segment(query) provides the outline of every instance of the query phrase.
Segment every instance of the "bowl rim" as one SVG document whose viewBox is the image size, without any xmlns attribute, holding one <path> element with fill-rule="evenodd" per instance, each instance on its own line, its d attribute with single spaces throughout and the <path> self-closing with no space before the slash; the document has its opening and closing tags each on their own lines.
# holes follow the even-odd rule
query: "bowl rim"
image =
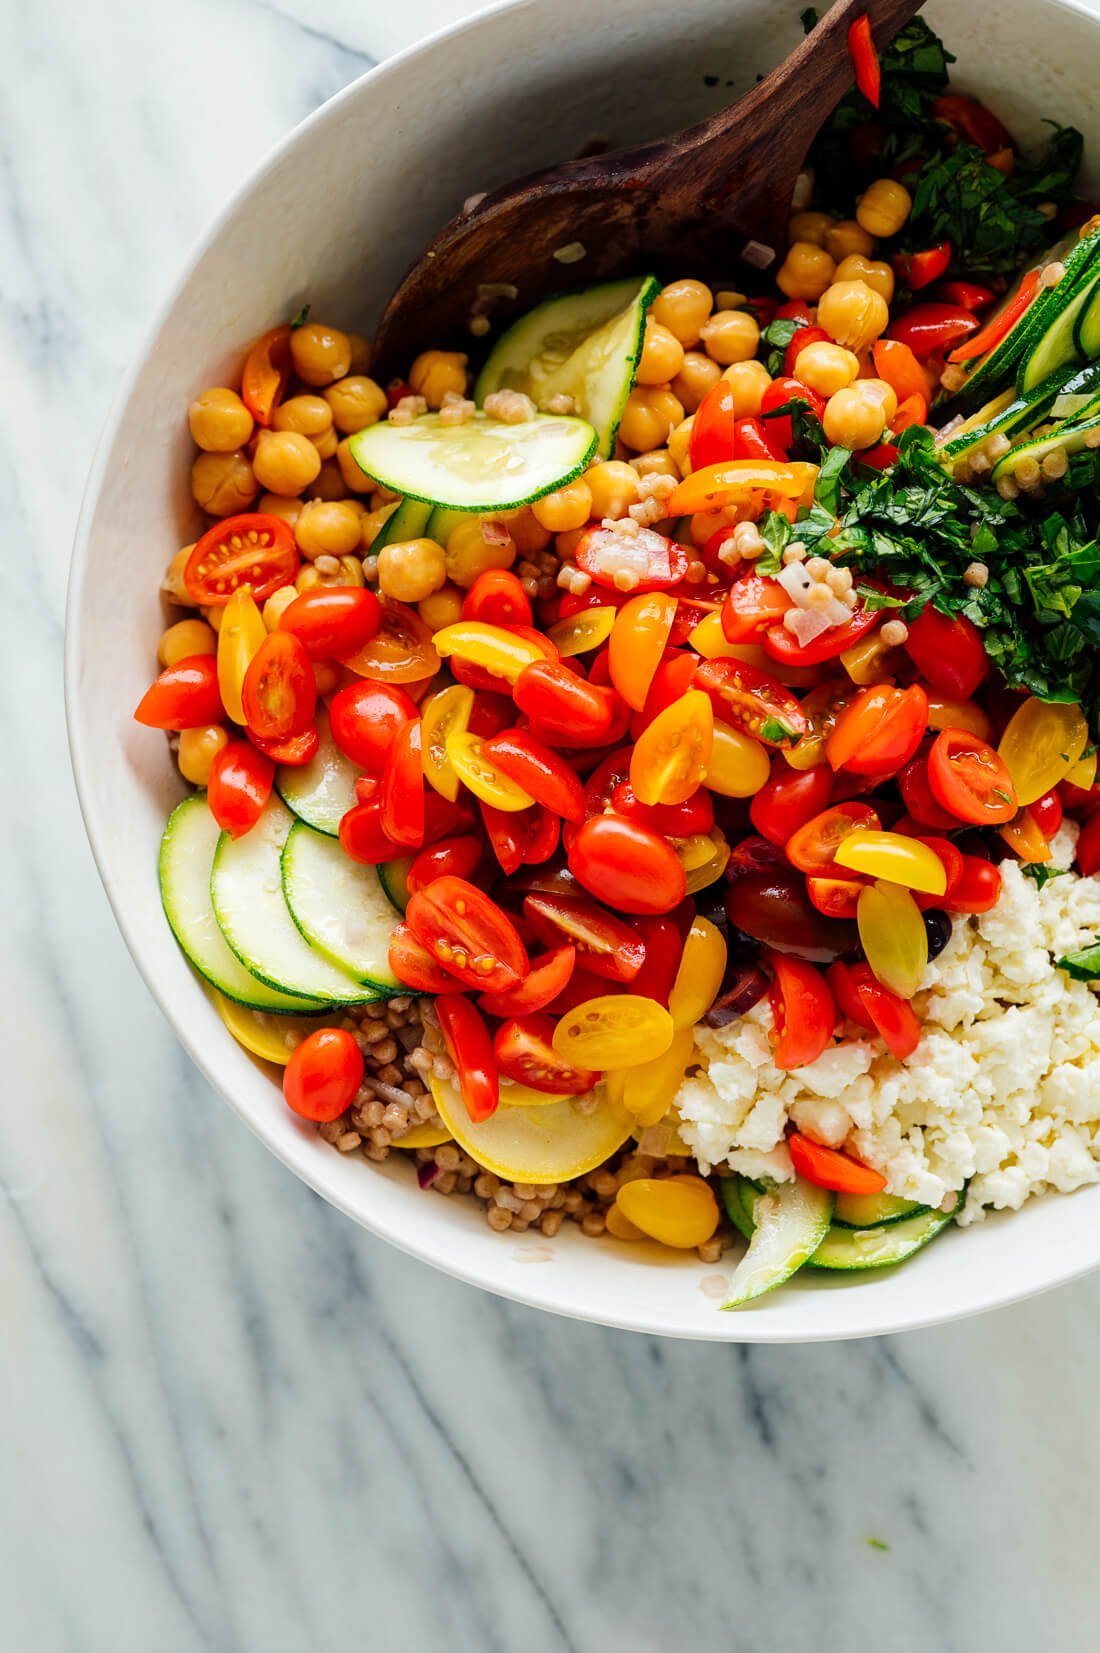
<svg viewBox="0 0 1100 1653">
<path fill-rule="evenodd" d="M 879 1312 L 874 1325 L 809 1331 L 768 1321 L 770 1317 L 714 1314 L 712 1321 L 698 1325 L 673 1325 L 637 1314 L 627 1316 L 547 1299 L 547 1293 L 525 1288 L 491 1266 L 462 1260 L 416 1239 L 416 1224 L 397 1227 L 360 1207 L 325 1181 L 311 1156 L 294 1154 L 229 1088 L 206 1048 L 180 1024 L 173 1001 L 143 957 L 142 947 L 128 916 L 129 903 L 101 851 L 86 757 L 78 737 L 78 670 L 82 644 L 81 600 L 84 593 L 93 523 L 109 457 L 126 408 L 155 344 L 199 264 L 243 204 L 305 134 L 323 128 L 372 81 L 385 76 L 505 11 L 536 10 L 548 0 L 490 0 L 472 14 L 441 26 L 362 73 L 290 129 L 246 174 L 191 244 L 164 298 L 155 308 L 113 396 L 95 447 L 76 522 L 66 594 L 63 686 L 69 756 L 86 837 L 114 919 L 141 979 L 182 1046 L 209 1084 L 277 1160 L 328 1203 L 387 1244 L 454 1279 L 525 1306 L 578 1321 L 642 1334 L 713 1343 L 797 1344 L 852 1340 L 946 1324 L 1022 1301 L 1078 1279 L 1100 1267 L 1100 1247 L 1095 1258 L 1072 1259 L 1040 1281 L 1014 1285 L 1008 1275 L 1002 1288 L 974 1293 L 939 1312 Z M 1082 18 L 1100 29 L 1100 11 L 1088 0 L 1045 0 L 1051 7 Z M 1007 1211 L 991 1220 L 1010 1220 L 1019 1213 Z"/>
</svg>

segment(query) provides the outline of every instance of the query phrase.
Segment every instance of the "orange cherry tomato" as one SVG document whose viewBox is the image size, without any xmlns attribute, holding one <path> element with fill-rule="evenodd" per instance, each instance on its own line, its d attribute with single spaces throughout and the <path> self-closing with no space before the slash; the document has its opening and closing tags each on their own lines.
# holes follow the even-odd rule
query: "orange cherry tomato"
<svg viewBox="0 0 1100 1653">
<path fill-rule="evenodd" d="M 434 676 L 440 668 L 440 658 L 433 644 L 431 631 L 414 610 L 390 598 L 382 598 L 378 630 L 372 638 L 359 649 L 343 657 L 343 663 L 358 675 L 375 681 L 395 684 L 419 682 Z"/>
<path fill-rule="evenodd" d="M 423 843 L 425 823 L 425 796 L 421 744 L 421 726 L 418 718 L 413 718 L 403 726 L 389 750 L 383 771 L 379 796 L 382 829 L 391 840 L 409 847 L 417 847 Z"/>
<path fill-rule="evenodd" d="M 524 915 L 538 939 L 551 948 L 567 944 L 575 946 L 578 974 L 583 964 L 585 971 L 612 981 L 630 982 L 638 975 L 645 958 L 644 942 L 634 930 L 587 897 L 545 890 L 531 892 L 524 897 Z"/>
<path fill-rule="evenodd" d="M 664 593 L 652 592 L 632 599 L 623 606 L 615 622 L 608 644 L 608 663 L 612 684 L 629 706 L 639 711 L 645 706 L 647 694 L 669 639 L 677 608 L 676 599 Z"/>
<path fill-rule="evenodd" d="M 751 736 L 763 744 L 776 747 L 793 746 L 806 729 L 806 720 L 796 697 L 772 677 L 747 663 L 734 659 L 717 659 L 702 662 L 695 672 L 695 684 L 710 696 L 715 715 L 735 730 Z"/>
<path fill-rule="evenodd" d="M 665 838 L 628 819 L 610 814 L 593 817 L 580 827 L 568 851 L 568 865 L 583 886 L 616 909 L 633 914 L 669 913 L 686 895 L 686 875 L 675 850 Z"/>
<path fill-rule="evenodd" d="M 479 575 L 464 597 L 462 607 L 463 621 L 472 621 L 507 627 L 516 625 L 531 626 L 533 619 L 531 603 L 518 577 L 509 570 L 491 568 Z"/>
<path fill-rule="evenodd" d="M 448 973 L 416 939 L 406 923 L 397 923 L 391 935 L 388 956 L 389 967 L 399 982 L 415 991 L 435 994 L 464 992 L 464 984 Z"/>
<path fill-rule="evenodd" d="M 134 713 L 134 719 L 145 726 L 175 732 L 221 722 L 225 716 L 219 689 L 215 655 L 196 655 L 184 658 L 160 673 L 143 697 Z"/>
<path fill-rule="evenodd" d="M 234 839 L 247 833 L 260 817 L 271 793 L 275 769 L 275 763 L 244 739 L 232 740 L 215 756 L 210 769 L 207 794 L 209 807 L 219 826 Z"/>
<path fill-rule="evenodd" d="M 878 1172 L 845 1154 L 813 1142 L 799 1133 L 791 1132 L 786 1140 L 795 1169 L 799 1176 L 819 1187 L 852 1194 L 871 1194 L 884 1191 L 887 1185 L 886 1178 Z"/>
<path fill-rule="evenodd" d="M 294 1050 L 284 1070 L 283 1093 L 288 1106 L 302 1117 L 319 1123 L 337 1120 L 355 1099 L 364 1076 L 364 1059 L 357 1043 L 350 1033 L 340 1028 L 325 1028 L 313 1032 Z"/>
<path fill-rule="evenodd" d="M 928 403 L 924 397 L 914 395 L 905 399 L 900 403 L 890 423 L 890 432 L 896 436 L 912 425 L 922 425 L 927 423 L 928 413 Z"/>
<path fill-rule="evenodd" d="M 489 1029 L 478 1011 L 466 995 L 453 995 L 438 999 L 436 1008 L 441 1034 L 456 1071 L 456 1079 L 470 1119 L 476 1123 L 491 1117 L 499 1105 L 499 1078 Z"/>
<path fill-rule="evenodd" d="M 869 805 L 856 800 L 849 800 L 833 806 L 815 816 L 795 832 L 786 844 L 786 855 L 792 866 L 805 873 L 820 877 L 834 876 L 836 849 L 853 832 L 879 829 L 881 824 L 877 812 Z"/>
<path fill-rule="evenodd" d="M 316 681 L 306 652 L 300 640 L 292 633 L 277 631 L 267 636 L 248 666 L 242 685 L 242 702 L 246 723 L 261 739 L 279 741 L 299 732 L 312 722 L 316 707 Z"/>
<path fill-rule="evenodd" d="M 293 581 L 301 563 L 292 528 L 283 520 L 268 513 L 252 512 L 224 518 L 205 532 L 195 544 L 184 567 L 183 579 L 189 598 L 200 606 L 224 607 L 238 588 L 248 584 L 256 602 L 261 603 L 276 590 Z"/>
<path fill-rule="evenodd" d="M 1024 864 L 1046 863 L 1051 859 L 1051 849 L 1048 839 L 1036 821 L 1032 806 L 1020 809 L 1013 819 L 998 828 L 998 834 Z"/>
<path fill-rule="evenodd" d="M 692 796 L 702 784 L 711 755 L 714 722 L 712 704 L 706 693 L 694 688 L 659 712 L 637 738 L 630 764 L 630 786 L 639 800 L 648 806 L 681 804 Z"/>
<path fill-rule="evenodd" d="M 948 729 L 938 735 L 930 750 L 928 764 L 928 778 L 933 794 L 942 807 L 960 820 L 979 825 L 1005 824 L 1016 815 L 1018 805 L 1012 777 L 1004 761 L 992 747 L 967 731 Z"/>
<path fill-rule="evenodd" d="M 802 959 L 770 951 L 764 957 L 774 976 L 769 996 L 775 1027 L 774 1064 L 782 1070 L 791 1070 L 813 1063 L 830 1044 L 837 1017 L 832 995 L 824 976 L 811 964 Z"/>
<path fill-rule="evenodd" d="M 292 371 L 290 347 L 291 328 L 287 323 L 273 328 L 257 339 L 251 347 L 243 369 L 241 397 L 256 423 L 265 428 L 270 425 L 273 412 L 284 396 Z"/>
<path fill-rule="evenodd" d="M 495 993 L 482 993 L 479 998 L 480 1007 L 486 1014 L 501 1018 L 528 1015 L 547 1009 L 564 990 L 574 972 L 577 951 L 571 944 L 563 944 L 532 960 L 528 976 L 514 987 Z M 602 986 L 595 991 L 604 991 Z"/>
<path fill-rule="evenodd" d="M 876 375 L 895 392 L 899 406 L 913 396 L 919 396 L 927 403 L 930 392 L 929 378 L 911 348 L 900 340 L 879 338 L 872 347 L 872 356 Z"/>
<path fill-rule="evenodd" d="M 599 1077 L 598 1073 L 577 1067 L 554 1050 L 552 1040 L 555 1022 L 549 1015 L 534 1013 L 506 1020 L 497 1030 L 493 1046 L 495 1059 L 500 1072 L 516 1082 L 536 1090 L 557 1095 L 581 1095 L 591 1090 Z"/>
<path fill-rule="evenodd" d="M 280 616 L 278 630 L 297 635 L 311 661 L 328 660 L 353 652 L 367 643 L 377 630 L 380 622 L 380 605 L 374 593 L 363 588 L 349 587 L 318 587 L 305 591 L 290 603 Z"/>
<path fill-rule="evenodd" d="M 918 683 L 902 691 L 889 684 L 879 684 L 863 689 L 841 713 L 825 747 L 828 763 L 834 770 L 845 768 L 852 774 L 876 776 L 895 772 L 913 757 L 927 729 L 928 696 Z"/>
</svg>

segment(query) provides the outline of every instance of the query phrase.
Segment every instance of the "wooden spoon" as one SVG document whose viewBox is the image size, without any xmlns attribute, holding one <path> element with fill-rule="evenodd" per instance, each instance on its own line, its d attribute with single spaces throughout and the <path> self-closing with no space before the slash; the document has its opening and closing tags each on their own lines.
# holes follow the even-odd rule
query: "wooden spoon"
<svg viewBox="0 0 1100 1653">
<path fill-rule="evenodd" d="M 737 265 L 763 269 L 773 265 L 783 244 L 794 184 L 817 131 L 854 80 L 847 44 L 847 29 L 861 13 L 868 13 L 876 46 L 884 48 L 919 9 L 923 0 L 840 0 L 784 62 L 737 102 L 695 126 L 645 147 L 566 162 L 495 190 L 445 226 L 415 261 L 385 308 L 375 341 L 376 372 L 399 372 L 425 343 L 466 336 L 483 284 L 506 283 L 519 291 L 510 306 L 493 306 L 494 322 L 527 309 L 545 293 L 634 273 L 719 275 L 738 286 Z M 573 263 L 555 255 L 584 248 Z"/>
</svg>

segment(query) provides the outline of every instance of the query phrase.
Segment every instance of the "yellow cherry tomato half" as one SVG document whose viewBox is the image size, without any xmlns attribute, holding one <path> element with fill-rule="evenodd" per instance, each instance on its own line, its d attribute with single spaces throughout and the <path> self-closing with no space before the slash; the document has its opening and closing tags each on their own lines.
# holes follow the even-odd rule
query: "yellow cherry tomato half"
<svg viewBox="0 0 1100 1653">
<path fill-rule="evenodd" d="M 770 777 L 770 756 L 764 747 L 751 737 L 716 718 L 713 722 L 711 748 L 704 776 L 705 785 L 713 792 L 735 798 L 751 797 L 760 791 Z"/>
<path fill-rule="evenodd" d="M 224 608 L 218 633 L 217 666 L 219 689 L 226 712 L 234 722 L 243 726 L 246 721 L 242 703 L 242 686 L 248 667 L 267 635 L 261 611 L 253 598 L 250 586 L 242 586 L 235 591 Z"/>
<path fill-rule="evenodd" d="M 449 735 L 446 740 L 447 758 L 461 780 L 474 795 L 491 806 L 504 811 L 517 812 L 529 807 L 535 800 L 507 776 L 484 752 L 484 739 L 461 729 Z"/>
<path fill-rule="evenodd" d="M 641 710 L 669 637 L 677 609 L 677 599 L 659 591 L 642 594 L 629 600 L 619 611 L 610 634 L 608 646 L 608 667 L 613 686 L 634 710 Z"/>
<path fill-rule="evenodd" d="M 263 1060 L 285 1066 L 299 1043 L 318 1028 L 338 1025 L 340 1016 L 286 1016 L 260 1011 L 241 1005 L 212 989 L 212 996 L 218 1013 L 227 1029 L 242 1047 Z"/>
<path fill-rule="evenodd" d="M 613 1238 L 629 1242 L 639 1241 L 648 1237 L 624 1216 L 618 1205 L 614 1203 L 606 1213 L 606 1230 Z"/>
<path fill-rule="evenodd" d="M 421 740 L 422 766 L 425 779 L 437 793 L 452 802 L 458 798 L 459 777 L 447 753 L 446 743 L 449 735 L 466 732 L 474 703 L 474 691 L 465 685 L 454 684 L 433 694 L 424 702 L 421 712 Z"/>
<path fill-rule="evenodd" d="M 711 754 L 714 722 L 712 704 L 708 695 L 700 690 L 690 690 L 657 714 L 636 739 L 630 762 L 630 784 L 638 799 L 646 805 L 677 804 L 689 799 L 702 782 Z"/>
<path fill-rule="evenodd" d="M 727 840 L 719 828 L 714 827 L 708 835 L 698 834 L 676 842 L 675 847 L 685 872 L 686 894 L 691 895 L 715 883 L 723 874 L 730 859 L 731 851 Z"/>
<path fill-rule="evenodd" d="M 600 996 L 577 1005 L 559 1020 L 553 1035 L 553 1049 L 574 1065 L 593 1071 L 619 1069 L 654 1060 L 669 1049 L 675 1031 L 670 1012 L 653 1000 L 639 995 L 623 994 Z"/>
<path fill-rule="evenodd" d="M 718 927 L 707 918 L 697 915 L 693 920 L 684 944 L 679 967 L 669 998 L 669 1011 L 678 1032 L 693 1029 L 710 1008 L 720 989 L 726 968 L 728 951 L 725 939 Z"/>
<path fill-rule="evenodd" d="M 546 659 L 546 653 L 536 645 L 502 627 L 483 622 L 461 621 L 434 632 L 432 641 L 441 659 L 454 655 L 513 684 L 527 666 Z"/>
<path fill-rule="evenodd" d="M 917 839 L 893 832 L 861 829 L 848 835 L 834 852 L 838 865 L 906 888 L 941 897 L 946 891 L 946 872 L 944 864 L 931 847 Z"/>
<path fill-rule="evenodd" d="M 701 1177 L 684 1175 L 661 1179 L 635 1179 L 623 1185 L 617 1194 L 616 1205 L 626 1219 L 645 1234 L 670 1248 L 692 1250 L 710 1240 L 718 1227 L 719 1217 L 718 1206 L 711 1188 Z"/>
<path fill-rule="evenodd" d="M 791 499 L 798 499 L 806 487 L 805 471 L 816 468 L 773 461 L 733 460 L 714 464 L 693 472 L 678 485 L 666 503 L 669 517 L 690 516 L 701 512 L 719 510 L 730 504 L 746 500 L 753 489 L 764 489 Z"/>
<path fill-rule="evenodd" d="M 867 962 L 876 979 L 890 991 L 907 1000 L 917 991 L 928 961 L 928 940 L 922 914 L 909 890 L 880 880 L 860 892 L 857 907 L 857 927 Z"/>
<path fill-rule="evenodd" d="M 938 730 L 957 728 L 972 733 L 979 739 L 988 743 L 993 739 L 993 727 L 988 714 L 973 701 L 948 699 L 928 692 L 928 728 Z"/>
<path fill-rule="evenodd" d="M 694 1055 L 694 1039 L 692 1028 L 676 1032 L 668 1049 L 660 1056 L 650 1061 L 618 1071 L 612 1076 L 620 1081 L 618 1100 L 623 1108 L 631 1115 L 636 1128 L 644 1128 L 657 1123 L 667 1114 Z"/>
<path fill-rule="evenodd" d="M 618 611 L 613 605 L 580 611 L 556 623 L 545 633 L 563 658 L 584 654 L 601 646 L 610 636 L 618 616 Z"/>
<path fill-rule="evenodd" d="M 1094 751 L 1081 757 L 1065 777 L 1066 781 L 1084 791 L 1089 791 L 1096 784 L 1098 752 Z"/>
<path fill-rule="evenodd" d="M 1068 775 L 1083 753 L 1088 742 L 1088 726 L 1080 706 L 1074 703 L 1046 702 L 1030 696 L 1016 711 L 1006 727 L 997 749 L 1012 777 L 1018 803 L 1023 807 L 1035 801 Z"/>
</svg>

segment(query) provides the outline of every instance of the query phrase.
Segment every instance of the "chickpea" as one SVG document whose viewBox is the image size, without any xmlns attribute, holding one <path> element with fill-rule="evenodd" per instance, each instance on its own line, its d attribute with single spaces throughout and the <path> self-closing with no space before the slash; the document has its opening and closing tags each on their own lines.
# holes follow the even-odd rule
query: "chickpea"
<svg viewBox="0 0 1100 1653">
<path fill-rule="evenodd" d="M 321 468 L 320 456 L 310 440 L 299 432 L 262 430 L 258 436 L 253 463 L 256 478 L 267 491 L 284 495 L 297 495 L 316 479 Z"/>
<path fill-rule="evenodd" d="M 459 523 L 449 535 L 445 552 L 446 573 L 451 581 L 464 589 L 469 589 L 481 573 L 493 568 L 510 568 L 516 560 L 516 546 L 510 536 L 503 540 L 499 532 L 500 524 L 486 523 L 476 516 L 470 516 L 468 520 Z"/>
<path fill-rule="evenodd" d="M 369 374 L 370 368 L 372 351 L 370 341 L 362 335 L 348 333 L 347 337 L 351 351 L 351 359 L 348 373 L 359 376 Z"/>
<path fill-rule="evenodd" d="M 224 606 L 216 606 L 204 607 L 200 606 L 199 611 L 203 619 L 216 633 L 220 633 L 225 611 Z"/>
<path fill-rule="evenodd" d="M 388 503 L 360 517 L 361 550 L 369 551 L 378 535 L 397 507 L 396 503 Z"/>
<path fill-rule="evenodd" d="M 722 375 L 718 362 L 702 352 L 686 351 L 680 371 L 673 379 L 670 387 L 687 412 L 694 413 L 708 392 Z"/>
<path fill-rule="evenodd" d="M 298 498 L 269 493 L 264 493 L 256 503 L 256 511 L 276 516 L 294 529 L 303 507 L 303 502 Z"/>
<path fill-rule="evenodd" d="M 213 452 L 231 452 L 244 446 L 252 436 L 253 418 L 237 393 L 231 389 L 216 386 L 203 392 L 189 405 L 189 424 L 192 437 L 201 450 Z"/>
<path fill-rule="evenodd" d="M 335 456 L 339 440 L 335 429 L 330 425 L 327 430 L 310 439 L 315 447 L 322 462 L 331 459 Z"/>
<path fill-rule="evenodd" d="M 302 556 L 311 561 L 322 555 L 342 556 L 357 550 L 360 544 L 361 532 L 359 515 L 342 501 L 312 500 L 303 507 L 295 528 L 295 539 Z"/>
<path fill-rule="evenodd" d="M 590 518 L 592 507 L 592 496 L 587 483 L 583 477 L 578 477 L 551 493 L 533 502 L 531 508 L 536 520 L 546 529 L 553 533 L 563 532 L 583 526 Z"/>
<path fill-rule="evenodd" d="M 679 480 L 680 473 L 667 448 L 663 447 L 638 456 L 630 462 L 639 477 L 658 475 L 667 475 Z"/>
<path fill-rule="evenodd" d="M 725 369 L 721 377 L 731 385 L 734 411 L 736 417 L 755 416 L 759 414 L 764 393 L 773 381 L 762 361 L 753 360 L 735 363 Z"/>
<path fill-rule="evenodd" d="M 347 334 L 321 323 L 307 322 L 291 331 L 290 348 L 294 369 L 305 384 L 315 387 L 326 386 L 348 373 L 351 363 L 351 344 Z"/>
<path fill-rule="evenodd" d="M 192 465 L 191 476 L 192 494 L 201 508 L 217 518 L 248 510 L 259 489 L 253 467 L 244 453 L 237 450 L 231 453 L 202 452 Z"/>
<path fill-rule="evenodd" d="M 647 319 L 641 356 L 636 375 L 636 382 L 645 385 L 659 385 L 668 383 L 680 371 L 684 358 L 684 347 L 673 333 L 659 322 Z"/>
<path fill-rule="evenodd" d="M 181 548 L 172 559 L 161 583 L 161 590 L 168 600 L 177 606 L 196 606 L 187 590 L 183 576 L 186 565 L 194 548 L 194 543 Z"/>
<path fill-rule="evenodd" d="M 271 428 L 278 431 L 291 431 L 314 439 L 333 428 L 333 414 L 330 405 L 321 395 L 302 394 L 290 398 L 277 406 L 272 416 Z"/>
<path fill-rule="evenodd" d="M 363 587 L 366 583 L 360 557 L 348 555 L 338 559 L 334 569 L 322 572 L 313 563 L 305 563 L 299 570 L 295 580 L 297 593 L 317 587 L 342 586 L 352 586 Z"/>
<path fill-rule="evenodd" d="M 563 563 L 573 563 L 576 551 L 587 529 L 574 529 L 558 534 L 555 538 L 555 548 L 559 561 Z"/>
<path fill-rule="evenodd" d="M 823 422 L 825 433 L 830 443 L 854 450 L 862 450 L 873 446 L 881 439 L 886 422 L 885 411 L 882 401 L 873 394 L 866 395 L 867 381 L 859 381 L 854 385 L 838 391 L 827 401 Z"/>
<path fill-rule="evenodd" d="M 267 600 L 262 607 L 262 617 L 268 633 L 278 628 L 283 614 L 298 595 L 297 589 L 293 583 L 288 583 L 277 590 Z"/>
<path fill-rule="evenodd" d="M 826 398 L 853 383 L 859 375 L 860 365 L 856 355 L 839 345 L 819 341 L 806 346 L 799 353 L 795 363 L 795 376 L 810 388 Z"/>
<path fill-rule="evenodd" d="M 438 590 L 430 594 L 419 602 L 417 606 L 419 615 L 426 625 L 434 632 L 461 619 L 464 593 L 456 586 L 447 582 Z"/>
<path fill-rule="evenodd" d="M 827 235 L 834 225 L 834 220 L 825 212 L 813 210 L 803 210 L 793 214 L 788 223 L 788 242 L 792 245 L 797 242 L 811 244 L 825 248 Z"/>
<path fill-rule="evenodd" d="M 838 263 L 834 280 L 836 284 L 860 279 L 881 296 L 888 306 L 893 300 L 895 288 L 894 272 L 888 263 L 870 260 L 858 254 L 850 254 Z"/>
<path fill-rule="evenodd" d="M 316 479 L 306 490 L 306 500 L 348 500 L 349 492 L 338 457 L 334 456 L 324 459 Z"/>
<path fill-rule="evenodd" d="M 723 367 L 750 360 L 754 357 L 759 346 L 760 330 L 756 319 L 746 310 L 717 311 L 701 327 L 701 340 L 708 354 Z"/>
<path fill-rule="evenodd" d="M 818 307 L 817 322 L 835 341 L 858 354 L 882 334 L 889 322 L 889 311 L 886 301 L 862 280 L 835 282 L 822 294 Z"/>
<path fill-rule="evenodd" d="M 405 603 L 419 603 L 444 586 L 447 574 L 444 551 L 435 541 L 424 538 L 409 541 L 388 543 L 378 554 L 378 571 L 379 589 L 385 595 Z"/>
<path fill-rule="evenodd" d="M 352 492 L 365 493 L 373 491 L 375 484 L 360 467 L 350 451 L 349 438 L 344 438 L 338 445 L 335 457 L 345 486 Z"/>
<path fill-rule="evenodd" d="M 669 435 L 667 445 L 670 456 L 683 477 L 690 473 L 689 451 L 690 439 L 694 421 L 694 413 L 681 422 Z"/>
<path fill-rule="evenodd" d="M 699 342 L 702 326 L 713 309 L 713 294 L 703 282 L 688 278 L 669 283 L 659 293 L 649 312 L 650 319 L 670 331 L 686 350 Z"/>
<path fill-rule="evenodd" d="M 871 183 L 857 205 L 856 216 L 859 225 L 872 237 L 889 237 L 898 233 L 909 217 L 912 207 L 912 198 L 905 187 L 892 178 L 880 178 Z"/>
<path fill-rule="evenodd" d="M 874 238 L 855 220 L 843 220 L 830 226 L 825 236 L 824 247 L 837 264 L 850 255 L 859 255 L 870 259 L 875 249 Z"/>
<path fill-rule="evenodd" d="M 584 476 L 592 498 L 592 518 L 598 522 L 606 518 L 617 520 L 626 516 L 631 506 L 637 503 L 639 498 L 637 473 L 630 464 L 615 459 L 594 464 Z"/>
<path fill-rule="evenodd" d="M 201 620 L 190 618 L 175 623 L 165 630 L 158 645 L 157 658 L 161 665 L 167 668 L 190 656 L 215 654 L 217 646 L 217 638 L 213 628 Z"/>
<path fill-rule="evenodd" d="M 865 395 L 877 398 L 884 410 L 885 421 L 888 425 L 897 413 L 898 399 L 893 387 L 881 379 L 871 376 L 859 381 Z"/>
<path fill-rule="evenodd" d="M 684 408 L 668 386 L 635 386 L 630 392 L 619 428 L 619 437 L 626 447 L 636 452 L 644 452 L 667 443 L 670 433 L 684 418 Z"/>
<path fill-rule="evenodd" d="M 788 299 L 800 299 L 816 302 L 832 281 L 835 268 L 833 259 L 824 249 L 808 242 L 795 242 L 790 248 L 776 278 L 776 284 Z"/>
<path fill-rule="evenodd" d="M 418 356 L 410 369 L 408 381 L 413 393 L 424 397 L 431 409 L 439 409 L 448 390 L 464 396 L 467 382 L 466 368 L 469 357 L 462 353 L 428 350 Z"/>
<path fill-rule="evenodd" d="M 208 784 L 213 760 L 229 743 L 229 734 L 223 726 L 215 724 L 190 728 L 181 732 L 177 754 L 178 766 L 183 777 L 193 785 L 201 787 Z"/>
<path fill-rule="evenodd" d="M 388 405 L 386 393 L 374 380 L 362 375 L 349 376 L 325 390 L 325 399 L 331 411 L 331 419 L 342 436 L 353 434 L 385 417 Z"/>
<path fill-rule="evenodd" d="M 501 519 L 516 545 L 518 554 L 523 558 L 529 558 L 545 551 L 550 542 L 551 532 L 540 523 L 531 506 L 525 506 Z"/>
</svg>

